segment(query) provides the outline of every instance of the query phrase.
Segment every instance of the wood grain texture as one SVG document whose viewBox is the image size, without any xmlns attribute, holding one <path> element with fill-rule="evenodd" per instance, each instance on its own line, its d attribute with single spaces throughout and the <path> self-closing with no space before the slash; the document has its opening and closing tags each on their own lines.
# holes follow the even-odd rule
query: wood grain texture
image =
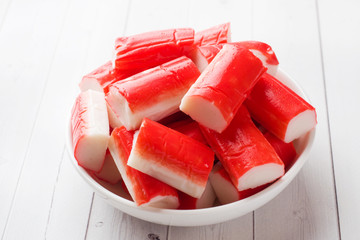
<svg viewBox="0 0 360 240">
<path fill-rule="evenodd" d="M 1 136 L 0 143 L 0 197 L 1 201 L 0 208 L 0 231 L 5 239 L 16 239 L 19 233 L 31 235 L 35 230 L 31 228 L 24 228 L 21 232 L 17 226 L 22 226 L 20 222 L 14 222 L 14 216 L 22 217 L 22 221 L 42 225 L 42 221 L 37 223 L 28 214 L 33 206 L 26 203 L 21 211 L 16 207 L 19 200 L 23 202 L 30 197 L 39 197 L 32 191 L 34 184 L 30 179 L 28 183 L 29 188 L 24 189 L 20 178 L 24 172 L 23 169 L 33 151 L 30 141 L 34 139 L 35 123 L 39 113 L 39 106 L 44 94 L 44 90 L 48 77 L 66 11 L 68 1 L 51 2 L 14 0 L 9 7 L 0 34 L 0 78 L 3 84 L 0 90 L 0 107 L 2 112 L 0 116 L 0 132 Z M 42 174 L 39 167 L 34 173 L 31 180 Z M 41 156 L 40 159 L 47 160 Z M 38 144 L 39 148 L 43 146 Z M 44 179 L 36 178 L 42 181 Z"/>
<path fill-rule="evenodd" d="M 323 55 L 324 69 L 324 78 L 326 85 L 328 104 L 329 118 L 336 184 L 341 234 L 342 239 L 360 239 L 360 187 L 358 183 L 360 182 L 360 176 L 358 172 L 360 168 L 359 156 L 360 154 L 360 142 L 357 135 L 360 133 L 360 112 L 358 106 L 360 102 L 359 87 L 359 76 L 358 71 L 360 50 L 359 46 L 360 38 L 360 17 L 358 13 L 360 6 L 360 1 L 325 1 L 319 0 L 318 4 Z"/>
<path fill-rule="evenodd" d="M 308 95 L 318 114 L 318 122 L 316 136 L 311 154 L 303 169 L 294 181 L 275 199 L 255 212 L 255 239 L 339 239 L 336 203 L 332 170 L 332 163 L 329 138 L 325 97 L 325 88 L 322 80 L 321 55 L 316 12 L 316 6 L 314 1 L 303 1 L 291 2 L 282 0 L 267 2 L 269 1 L 255 0 L 254 5 L 254 38 L 269 43 L 277 54 L 281 68 L 290 74 L 303 88 Z"/>
</svg>

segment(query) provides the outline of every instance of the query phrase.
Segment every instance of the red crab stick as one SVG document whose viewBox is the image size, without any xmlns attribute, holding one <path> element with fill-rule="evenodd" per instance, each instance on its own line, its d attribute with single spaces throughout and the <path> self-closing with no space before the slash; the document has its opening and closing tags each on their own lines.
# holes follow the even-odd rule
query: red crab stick
<svg viewBox="0 0 360 240">
<path fill-rule="evenodd" d="M 180 28 L 178 29 L 171 29 L 144 33 L 131 36 L 118 38 L 115 42 L 115 54 L 114 65 L 116 69 L 128 71 L 139 72 L 159 65 L 186 54 L 190 49 L 194 40 L 194 30 L 189 28 Z"/>
<path fill-rule="evenodd" d="M 281 140 L 269 132 L 263 133 L 265 137 L 274 149 L 280 158 L 283 162 L 286 170 L 290 168 L 295 159 L 297 155 L 296 149 L 295 148 L 292 142 L 288 143 L 286 143 Z"/>
<path fill-rule="evenodd" d="M 106 97 L 107 103 L 125 127 L 129 130 L 137 129 L 140 125 L 142 120 L 146 117 L 156 121 L 176 112 L 180 103 L 181 99 L 200 74 L 194 63 L 186 57 L 181 57 L 167 63 L 140 73 L 114 84 L 109 88 L 109 92 Z"/>
<path fill-rule="evenodd" d="M 207 143 L 203 135 L 202 134 L 200 129 L 198 123 L 190 119 L 187 119 L 185 120 L 174 122 L 168 125 L 168 127 L 177 131 L 198 141 L 206 145 L 207 145 Z"/>
<path fill-rule="evenodd" d="M 208 29 L 203 30 L 195 33 L 194 42 L 195 46 L 214 45 L 223 43 L 227 43 L 231 41 L 230 23 L 227 23 L 215 26 L 214 26 Z"/>
<path fill-rule="evenodd" d="M 121 176 L 110 153 L 110 152 L 107 151 L 102 169 L 101 170 L 99 173 L 94 173 L 96 177 L 100 179 L 109 183 L 114 184 L 118 183 L 121 179 Z"/>
<path fill-rule="evenodd" d="M 233 183 L 236 187 L 238 191 L 254 188 L 273 181 L 280 177 L 284 174 L 284 165 L 272 147 L 252 121 L 249 113 L 245 106 L 241 106 L 231 123 L 225 131 L 220 134 L 210 129 L 203 127 L 202 128 L 204 136 L 209 144 L 215 152 L 224 167 L 228 173 Z"/>
<path fill-rule="evenodd" d="M 235 45 L 225 44 L 224 46 L 205 70 L 201 74 L 195 83 L 191 87 L 181 101 L 180 110 L 187 114 L 193 119 L 203 125 L 220 133 L 227 127 L 252 88 L 256 83 L 261 75 L 267 70 L 258 58 L 253 55 L 249 50 Z"/>
<path fill-rule="evenodd" d="M 149 119 L 145 118 L 139 130 L 134 137 L 134 145 L 129 158 L 128 165 L 160 180 L 195 198 L 199 198 L 204 191 L 214 160 L 214 154 L 212 150 L 203 144 L 189 137 Z"/>
<path fill-rule="evenodd" d="M 226 204 L 240 200 L 244 199 L 257 193 L 261 191 L 269 185 L 267 184 L 257 187 L 253 189 L 249 189 L 241 191 L 238 191 L 232 182 L 229 176 L 219 161 L 217 164 L 215 164 L 209 178 L 212 185 L 215 193 L 218 199 L 221 204 Z"/>
<path fill-rule="evenodd" d="M 277 58 L 274 52 L 271 47 L 267 44 L 262 42 L 256 41 L 244 41 L 240 42 L 232 43 L 246 48 L 248 49 L 256 56 L 260 59 L 265 67 L 267 67 L 267 72 L 272 75 L 275 75 L 277 71 L 279 63 Z"/>
<path fill-rule="evenodd" d="M 74 151 L 74 155 L 79 165 L 87 169 L 97 172 L 99 172 L 102 168 L 106 153 L 109 135 L 109 125 L 104 93 L 91 90 L 80 93 L 76 100 L 75 104 L 72 110 L 71 124 L 72 136 Z"/>
<path fill-rule="evenodd" d="M 314 128 L 317 122 L 315 108 L 275 78 L 268 74 L 264 74 L 254 88 L 246 101 L 246 104 L 253 118 L 269 131 L 282 140 L 287 143 L 291 142 L 305 133 Z"/>
<path fill-rule="evenodd" d="M 209 180 L 206 185 L 206 187 L 203 193 L 200 198 L 196 198 L 192 197 L 187 194 L 180 191 L 178 192 L 180 204 L 179 209 L 198 209 L 212 207 L 214 204 L 216 197 L 215 193 L 211 184 Z"/>
<path fill-rule="evenodd" d="M 120 172 L 126 186 L 131 196 L 137 205 L 161 208 L 177 208 L 179 205 L 178 195 L 176 190 L 168 185 L 127 165 L 128 160 L 132 147 L 133 138 L 134 132 L 127 131 L 124 127 L 113 129 L 109 143 L 109 149 Z"/>
</svg>

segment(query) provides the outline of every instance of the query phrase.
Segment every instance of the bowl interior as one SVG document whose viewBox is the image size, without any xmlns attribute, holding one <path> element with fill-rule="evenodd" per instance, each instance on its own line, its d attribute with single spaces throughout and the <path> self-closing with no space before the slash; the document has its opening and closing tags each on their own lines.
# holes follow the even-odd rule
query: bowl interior
<svg viewBox="0 0 360 240">
<path fill-rule="evenodd" d="M 98 195 L 105 199 L 108 203 L 126 213 L 135 217 L 148 221 L 160 224 L 178 226 L 198 226 L 219 223 L 239 217 L 248 213 L 260 207 L 272 199 L 282 191 L 293 179 L 301 169 L 308 157 L 313 141 L 315 134 L 315 129 L 314 129 L 293 142 L 298 154 L 297 159 L 284 176 L 262 191 L 248 198 L 232 203 L 224 205 L 220 205 L 209 208 L 193 210 L 182 210 L 160 209 L 148 207 L 138 207 L 135 203 L 131 201 L 131 197 L 122 189 L 121 184 L 112 185 L 98 179 L 90 173 L 78 165 L 73 153 L 72 141 L 71 136 L 70 119 L 68 119 L 68 124 L 66 136 L 66 143 L 70 159 L 74 167 L 80 175 L 93 189 Z M 298 84 L 283 71 L 279 69 L 276 75 L 277 78 L 306 100 L 309 101 L 305 94 Z"/>
</svg>

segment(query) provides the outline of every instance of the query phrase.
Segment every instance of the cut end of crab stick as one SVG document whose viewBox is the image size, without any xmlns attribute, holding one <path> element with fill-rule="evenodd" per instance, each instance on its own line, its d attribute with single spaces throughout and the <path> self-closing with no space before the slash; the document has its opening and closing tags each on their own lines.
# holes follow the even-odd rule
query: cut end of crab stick
<svg viewBox="0 0 360 240">
<path fill-rule="evenodd" d="M 113 108 L 109 107 L 109 104 L 107 104 L 107 108 L 108 114 L 109 124 L 111 128 L 115 129 L 115 128 L 123 126 L 123 125 L 119 118 L 112 109 Z"/>
<path fill-rule="evenodd" d="M 285 142 L 291 142 L 304 134 L 314 128 L 317 122 L 315 108 L 294 92 L 274 77 L 268 74 L 264 74 L 253 89 L 247 99 L 246 104 L 253 118 L 265 128 L 279 138 Z"/>
<path fill-rule="evenodd" d="M 180 191 L 178 192 L 180 204 L 179 209 L 199 209 L 211 207 L 213 206 L 216 198 L 216 196 L 210 181 L 208 181 L 206 185 L 206 187 L 203 193 L 200 198 L 196 198 L 192 197 L 187 194 Z"/>
<path fill-rule="evenodd" d="M 256 41 L 244 41 L 240 42 L 237 42 L 232 44 L 237 44 L 244 47 L 248 49 L 256 56 L 260 59 L 265 67 L 267 67 L 267 72 L 272 75 L 275 75 L 277 71 L 279 63 L 277 58 L 274 52 L 271 47 L 267 44 L 262 42 Z"/>
<path fill-rule="evenodd" d="M 74 151 L 74 155 L 79 165 L 85 168 L 96 172 L 100 171 L 104 162 L 109 136 L 109 125 L 104 93 L 91 90 L 87 90 L 87 91 L 80 93 L 76 100 L 75 104 L 72 111 L 71 123 L 72 135 Z"/>
<path fill-rule="evenodd" d="M 180 110 L 187 114 L 193 119 L 203 125 L 220 133 L 227 127 L 235 115 L 237 111 L 259 78 L 266 70 L 261 61 L 248 50 L 237 45 L 225 44 L 220 51 L 206 69 L 202 72 L 200 76 L 185 95 L 181 101 Z"/>
<path fill-rule="evenodd" d="M 317 123 L 316 118 L 316 114 L 315 110 L 311 109 L 307 110 L 304 110 L 306 111 L 300 113 L 293 118 L 292 118 L 288 124 L 287 130 L 285 135 L 284 142 L 288 143 L 303 135 L 305 133 L 312 129 Z"/>
<path fill-rule="evenodd" d="M 222 48 L 222 44 L 218 44 L 220 45 L 213 45 L 197 46 L 190 52 L 189 56 L 196 65 L 201 73 L 205 70 L 205 69 L 213 59 L 220 50 Z"/>
<path fill-rule="evenodd" d="M 233 185 L 231 180 L 225 169 L 223 167 L 219 161 L 214 167 L 211 173 L 209 178 L 212 185 L 215 193 L 218 199 L 221 204 L 226 204 L 234 202 L 239 200 L 244 199 L 257 193 L 266 188 L 269 184 L 262 185 L 253 189 L 249 189 L 241 191 L 238 191 L 234 185 Z"/>
<path fill-rule="evenodd" d="M 122 81 L 116 83 L 110 86 L 106 99 L 109 106 L 125 127 L 129 130 L 136 130 L 140 125 L 144 117 L 157 121 L 178 111 L 178 107 L 183 96 L 200 74 L 194 63 L 188 57 L 181 57 L 156 67 L 142 72 Z"/>
<path fill-rule="evenodd" d="M 296 149 L 295 148 L 292 142 L 286 143 L 279 139 L 275 136 L 269 132 L 263 133 L 265 137 L 274 149 L 280 158 L 283 162 L 286 170 L 290 168 L 295 159 L 297 155 Z"/>
<path fill-rule="evenodd" d="M 195 198 L 199 198 L 204 191 L 214 160 L 214 153 L 205 145 L 189 137 L 158 123 L 145 118 L 138 132 L 135 134 L 133 147 L 129 158 L 128 165 L 142 172 L 154 177 Z"/>
<path fill-rule="evenodd" d="M 110 153 L 111 152 L 107 152 L 105 158 L 103 166 L 100 172 L 98 173 L 94 173 L 98 178 L 109 183 L 114 184 L 118 183 L 121 179 L 121 176 L 119 171 L 116 166 L 114 161 Z"/>
<path fill-rule="evenodd" d="M 231 42 L 231 37 L 230 24 L 229 22 L 227 23 L 218 25 L 195 33 L 194 41 L 194 45 L 198 46 L 211 45 L 212 45 Z"/>
<path fill-rule="evenodd" d="M 127 165 L 128 160 L 132 147 L 133 138 L 134 132 L 127 131 L 124 126 L 113 130 L 109 143 L 109 149 L 113 157 L 128 191 L 137 205 L 142 206 L 147 206 L 159 208 L 167 208 L 171 209 L 179 207 L 178 195 L 176 190 L 168 185 L 131 167 Z"/>
<path fill-rule="evenodd" d="M 238 191 L 254 188 L 273 181 L 280 177 L 284 174 L 284 165 L 283 163 L 270 144 L 263 135 L 257 128 L 253 122 L 248 111 L 245 106 L 241 106 L 231 123 L 222 133 L 218 133 L 208 128 L 202 127 L 201 128 L 205 138 L 216 154 L 229 175 L 233 183 L 237 188 Z"/>
<path fill-rule="evenodd" d="M 114 69 L 110 60 L 108 62 L 91 72 L 84 76 L 79 84 L 81 91 L 85 91 L 90 89 L 93 90 L 107 93 L 107 87 L 112 83 L 120 80 L 132 75 L 127 73 L 123 71 L 121 72 Z"/>
</svg>

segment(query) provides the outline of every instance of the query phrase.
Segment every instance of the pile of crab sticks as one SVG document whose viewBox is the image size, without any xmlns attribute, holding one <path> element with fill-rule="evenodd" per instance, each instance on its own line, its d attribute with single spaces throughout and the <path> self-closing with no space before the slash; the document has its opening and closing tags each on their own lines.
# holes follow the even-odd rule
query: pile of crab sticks
<svg viewBox="0 0 360 240">
<path fill-rule="evenodd" d="M 137 205 L 173 209 L 194 209 L 210 207 L 216 203 L 225 204 L 246 198 L 262 190 L 281 177 L 298 156 L 292 142 L 314 128 L 317 122 L 315 108 L 274 77 L 279 63 L 271 47 L 265 43 L 254 41 L 230 42 L 230 24 L 226 23 L 196 33 L 190 27 L 149 32 L 116 39 L 113 59 L 83 77 L 79 85 L 81 90 L 72 109 L 71 126 L 74 155 L 79 165 L 86 169 L 94 177 L 113 184 L 123 181 L 123 186 Z"/>
</svg>

